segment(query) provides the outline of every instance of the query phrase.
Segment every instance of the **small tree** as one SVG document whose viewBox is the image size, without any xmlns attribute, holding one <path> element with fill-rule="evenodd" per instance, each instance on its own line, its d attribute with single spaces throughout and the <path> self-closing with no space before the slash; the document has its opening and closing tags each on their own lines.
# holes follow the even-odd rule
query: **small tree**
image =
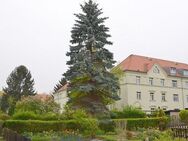
<svg viewBox="0 0 188 141">
<path fill-rule="evenodd" d="M 81 108 L 85 109 L 88 113 L 101 115 L 109 112 L 108 111 L 105 105 L 109 104 L 115 100 L 119 99 L 117 92 L 119 88 L 118 78 L 116 78 L 114 74 L 108 71 L 114 66 L 112 65 L 116 62 L 113 59 L 113 54 L 103 47 L 106 45 L 112 45 L 112 41 L 108 41 L 108 37 L 112 37 L 108 34 L 109 28 L 104 25 L 105 20 L 109 18 L 105 17 L 100 17 L 102 13 L 102 9 L 98 9 L 98 5 L 91 0 L 89 2 L 85 2 L 84 5 L 81 5 L 82 13 L 75 15 L 77 19 L 72 30 L 70 51 L 66 54 L 71 58 L 67 63 L 69 67 L 68 71 L 64 74 L 69 83 L 68 91 L 69 103 L 70 107 L 78 109 Z"/>
<path fill-rule="evenodd" d="M 9 114 L 13 114 L 14 112 L 14 108 L 17 101 L 21 99 L 22 95 L 23 96 L 35 95 L 36 93 L 34 89 L 34 78 L 33 80 L 30 72 L 25 66 L 21 65 L 21 66 L 15 68 L 11 73 L 7 79 L 7 87 L 3 88 L 3 91 L 7 94 L 3 96 L 3 98 L 5 101 L 5 102 L 1 107 L 1 108 L 3 111 L 7 111 L 9 108 Z M 6 105 L 7 107 L 4 106 Z"/>
</svg>

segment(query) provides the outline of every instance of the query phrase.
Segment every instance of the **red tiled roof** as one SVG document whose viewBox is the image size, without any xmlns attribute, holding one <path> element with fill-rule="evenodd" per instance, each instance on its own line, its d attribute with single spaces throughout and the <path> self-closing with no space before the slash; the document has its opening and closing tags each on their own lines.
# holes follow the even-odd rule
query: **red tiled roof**
<svg viewBox="0 0 188 141">
<path fill-rule="evenodd" d="M 172 67 L 177 69 L 178 70 L 188 70 L 188 64 L 176 62 L 165 60 L 154 58 L 142 56 L 136 55 L 131 55 L 129 56 L 123 61 L 119 64 L 120 68 L 124 71 L 131 71 L 146 72 L 150 70 L 154 64 L 157 64 L 164 69 L 167 69 Z"/>
<path fill-rule="evenodd" d="M 44 93 L 40 93 L 42 94 L 36 94 L 34 97 L 43 101 L 47 100 L 51 98 L 52 98 L 52 96 L 48 94 Z"/>
</svg>

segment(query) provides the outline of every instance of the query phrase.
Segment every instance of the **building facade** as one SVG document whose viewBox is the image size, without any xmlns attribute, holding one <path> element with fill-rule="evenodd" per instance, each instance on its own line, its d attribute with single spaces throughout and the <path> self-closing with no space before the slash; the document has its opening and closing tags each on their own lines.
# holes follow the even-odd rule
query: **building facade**
<svg viewBox="0 0 188 141">
<path fill-rule="evenodd" d="M 67 93 L 67 84 L 65 85 L 55 93 L 53 94 L 54 98 L 54 101 L 60 105 L 61 111 L 62 113 L 64 109 L 64 107 L 66 104 L 68 100 Z"/>
<path fill-rule="evenodd" d="M 153 111 L 157 108 L 161 108 L 165 110 L 169 110 L 180 109 L 188 108 L 188 64 L 186 64 L 170 61 L 153 58 L 135 55 L 131 55 L 118 65 L 124 72 L 124 76 L 120 79 L 120 88 L 119 95 L 121 99 L 114 104 L 109 107 L 113 108 L 120 109 L 127 105 L 132 105 L 140 108 L 147 112 Z"/>
<path fill-rule="evenodd" d="M 147 112 L 151 112 L 160 107 L 164 110 L 175 110 L 179 109 L 179 110 L 183 109 L 188 108 L 188 64 L 153 58 L 142 56 L 135 55 L 131 55 L 128 57 L 118 65 L 123 71 L 123 75 L 120 80 L 120 86 L 119 95 L 121 99 L 108 107 L 111 109 L 117 108 L 115 109 L 122 109 L 124 106 L 129 105 L 135 106 L 140 108 Z M 61 106 L 62 112 L 64 107 L 68 100 L 67 93 L 67 84 L 54 94 L 54 100 Z"/>
</svg>

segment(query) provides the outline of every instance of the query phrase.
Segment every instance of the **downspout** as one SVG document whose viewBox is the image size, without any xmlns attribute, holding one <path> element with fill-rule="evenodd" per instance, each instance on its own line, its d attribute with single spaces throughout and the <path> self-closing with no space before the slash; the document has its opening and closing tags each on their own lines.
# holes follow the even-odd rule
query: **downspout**
<svg viewBox="0 0 188 141">
<path fill-rule="evenodd" d="M 185 109 L 184 100 L 184 92 L 183 88 L 184 90 L 183 85 L 183 78 L 181 76 L 181 84 L 182 96 L 183 108 L 184 109 Z"/>
</svg>

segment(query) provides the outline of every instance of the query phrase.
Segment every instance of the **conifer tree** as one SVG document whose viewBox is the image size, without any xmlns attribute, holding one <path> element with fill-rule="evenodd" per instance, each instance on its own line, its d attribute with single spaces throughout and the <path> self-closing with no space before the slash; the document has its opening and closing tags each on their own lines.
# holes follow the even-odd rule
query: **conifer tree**
<svg viewBox="0 0 188 141">
<path fill-rule="evenodd" d="M 113 74 L 109 72 L 115 62 L 113 59 L 113 55 L 108 49 L 104 48 L 106 44 L 107 45 L 112 45 L 112 42 L 107 39 L 112 36 L 108 34 L 109 28 L 104 25 L 105 20 L 109 18 L 100 16 L 103 14 L 102 9 L 98 9 L 98 4 L 90 0 L 84 3 L 81 7 L 82 13 L 75 14 L 76 18 L 77 18 L 71 32 L 71 37 L 70 44 L 71 42 L 70 50 L 66 55 L 71 58 L 67 63 L 69 67 L 68 71 L 64 75 L 69 83 L 68 92 L 69 101 L 68 104 L 74 108 L 83 108 L 88 112 L 92 114 L 98 114 L 108 112 L 106 105 L 114 101 L 115 100 L 119 99 L 117 92 L 119 88 L 118 80 Z"/>
<path fill-rule="evenodd" d="M 54 94 L 56 92 L 66 84 L 67 82 L 65 78 L 60 78 L 62 79 L 58 82 L 59 83 L 55 85 L 54 88 Z"/>
<path fill-rule="evenodd" d="M 1 107 L 1 109 L 5 110 L 9 109 L 10 114 L 12 114 L 14 112 L 14 108 L 17 101 L 21 99 L 22 96 L 28 96 L 35 95 L 36 93 L 34 89 L 34 78 L 33 80 L 30 72 L 25 66 L 21 65 L 21 66 L 16 67 L 11 73 L 7 79 L 7 87 L 3 88 L 3 90 L 6 94 L 4 98 L 6 100 L 7 100 L 8 105 L 5 109 L 5 107 Z"/>
</svg>

